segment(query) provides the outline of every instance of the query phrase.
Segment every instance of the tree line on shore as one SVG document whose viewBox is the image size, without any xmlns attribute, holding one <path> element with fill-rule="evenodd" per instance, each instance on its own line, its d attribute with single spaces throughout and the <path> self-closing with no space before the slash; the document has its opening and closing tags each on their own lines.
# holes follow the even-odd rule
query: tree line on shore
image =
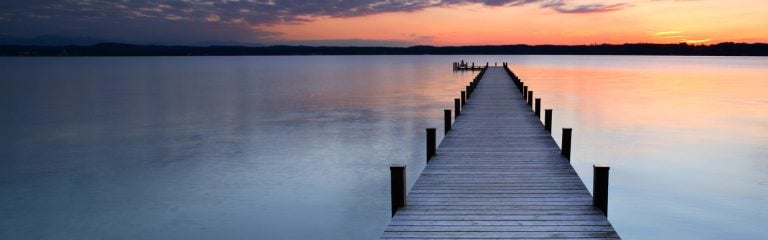
<svg viewBox="0 0 768 240">
<path fill-rule="evenodd" d="M 645 43 L 623 44 L 567 45 L 523 45 L 451 46 L 374 47 L 346 47 L 284 46 L 247 47 L 237 46 L 177 46 L 155 45 L 140 45 L 117 43 L 103 43 L 86 46 L 73 45 L 67 46 L 0 45 L 0 56 L 237 56 L 260 55 L 463 55 L 612 55 L 680 55 L 703 56 L 768 56 L 768 44 L 762 43 L 739 43 L 727 42 L 708 45 L 695 45 L 683 43 L 677 44 L 657 44 Z"/>
</svg>

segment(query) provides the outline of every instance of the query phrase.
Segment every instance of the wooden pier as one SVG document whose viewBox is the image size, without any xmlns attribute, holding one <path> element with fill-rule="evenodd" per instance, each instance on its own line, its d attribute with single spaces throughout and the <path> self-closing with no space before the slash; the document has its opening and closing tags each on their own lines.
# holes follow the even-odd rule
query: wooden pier
<svg viewBox="0 0 768 240">
<path fill-rule="evenodd" d="M 467 62 L 461 61 L 463 62 L 454 62 L 453 65 L 453 70 L 456 71 L 481 71 L 490 65 L 487 61 L 485 65 L 479 65 L 478 63 L 477 67 L 474 62 Z"/>
<path fill-rule="evenodd" d="M 523 83 L 504 64 L 503 67 L 486 67 L 467 88 L 466 100 L 463 92 L 458 105 L 460 112 L 451 123 L 449 110 L 446 110 L 446 135 L 437 148 L 428 144 L 437 144 L 434 138 L 434 129 L 428 129 L 427 164 L 411 190 L 406 195 L 404 166 L 392 166 L 393 218 L 382 235 L 381 239 L 621 239 L 607 218 L 608 167 L 595 165 L 595 199 L 569 163 L 570 153 L 571 129 L 564 131 L 564 148 L 559 148 L 551 135 L 552 109 L 546 109 L 544 124 L 539 120 L 541 99 L 533 100 L 533 91 L 523 91 Z"/>
</svg>

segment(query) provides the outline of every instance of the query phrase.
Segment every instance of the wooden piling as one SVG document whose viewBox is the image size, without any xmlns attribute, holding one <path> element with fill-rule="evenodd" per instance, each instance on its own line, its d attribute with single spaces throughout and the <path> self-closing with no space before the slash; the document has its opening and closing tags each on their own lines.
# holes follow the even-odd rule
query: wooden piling
<svg viewBox="0 0 768 240">
<path fill-rule="evenodd" d="M 428 128 L 426 129 L 427 139 L 426 144 L 427 158 L 427 162 L 434 156 L 436 155 L 436 128 Z"/>
<path fill-rule="evenodd" d="M 523 86 L 523 99 L 527 99 L 528 90 L 528 86 Z"/>
<path fill-rule="evenodd" d="M 466 93 L 466 98 L 469 99 L 471 94 L 470 88 L 469 84 L 467 87 L 466 85 L 466 91 L 465 89 Z"/>
<path fill-rule="evenodd" d="M 466 91 L 461 91 L 460 95 L 461 99 L 461 107 L 465 107 L 464 106 L 466 103 Z"/>
<path fill-rule="evenodd" d="M 552 125 L 552 109 L 545 109 L 545 118 L 544 122 L 545 130 L 546 130 L 551 133 Z"/>
<path fill-rule="evenodd" d="M 608 193 L 609 177 L 609 173 L 610 167 L 606 165 L 593 165 L 593 206 L 594 206 L 602 210 L 605 216 L 607 216 L 608 210 Z"/>
<path fill-rule="evenodd" d="M 455 114 L 454 118 L 458 118 L 461 112 L 461 100 L 459 98 L 455 98 L 454 100 L 454 104 Z"/>
<path fill-rule="evenodd" d="M 527 102 L 529 106 L 529 107 L 533 107 L 533 91 L 528 91 L 527 98 Z"/>
<path fill-rule="evenodd" d="M 542 117 L 541 116 L 540 107 L 541 109 L 541 98 L 535 98 L 535 102 L 534 113 L 537 117 L 538 118 Z"/>
<path fill-rule="evenodd" d="M 394 217 L 398 209 L 406 206 L 406 190 L 407 186 L 406 177 L 406 165 L 398 164 L 390 164 L 391 178 L 391 195 L 392 213 L 392 217 Z"/>
<path fill-rule="evenodd" d="M 571 152 L 571 145 L 572 129 L 570 128 L 563 128 L 562 131 L 562 141 L 561 154 L 567 158 L 569 160 L 570 160 Z"/>
<path fill-rule="evenodd" d="M 447 134 L 451 129 L 451 124 L 452 118 L 451 109 L 444 109 L 444 134 Z"/>
</svg>

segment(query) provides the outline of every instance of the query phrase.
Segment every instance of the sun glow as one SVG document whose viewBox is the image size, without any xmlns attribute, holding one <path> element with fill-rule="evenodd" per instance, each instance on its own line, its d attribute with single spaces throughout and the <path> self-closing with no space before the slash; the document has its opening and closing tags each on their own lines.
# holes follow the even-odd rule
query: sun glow
<svg viewBox="0 0 768 240">
<path fill-rule="evenodd" d="M 753 42 L 768 42 L 768 30 L 755 28 L 744 29 L 757 23 L 768 21 L 768 4 L 754 4 L 748 10 L 733 3 L 692 1 L 688 2 L 652 2 L 628 6 L 618 10 L 573 14 L 559 12 L 533 4 L 510 7 L 498 7 L 475 4 L 446 7 L 437 7 L 409 12 L 394 12 L 355 17 L 316 17 L 307 22 L 299 24 L 280 24 L 260 27 L 264 30 L 280 33 L 279 38 L 296 40 L 351 39 L 400 41 L 412 45 L 424 44 L 433 45 L 542 44 L 582 44 L 642 42 L 657 43 L 712 43 L 718 41 Z M 739 0 L 740 4 L 757 3 L 752 0 Z"/>
</svg>

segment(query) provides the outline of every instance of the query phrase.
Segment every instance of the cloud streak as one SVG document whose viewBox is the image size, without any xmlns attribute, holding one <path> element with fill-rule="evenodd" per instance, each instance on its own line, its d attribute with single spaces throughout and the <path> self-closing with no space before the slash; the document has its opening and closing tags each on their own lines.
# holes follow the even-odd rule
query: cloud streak
<svg viewBox="0 0 768 240">
<path fill-rule="evenodd" d="M 550 1 L 542 5 L 542 7 L 550 8 L 558 12 L 563 13 L 583 14 L 588 13 L 598 13 L 614 11 L 621 10 L 629 6 L 624 3 L 607 4 L 601 3 L 580 4 L 572 5 L 563 0 L 559 0 L 557 1 Z"/>
<path fill-rule="evenodd" d="M 251 0 L 247 1 L 231 0 L 190 0 L 172 1 L 138 0 L 107 1 L 101 0 L 80 0 L 48 1 L 32 0 L 2 3 L 0 5 L 4 10 L 0 17 L 5 18 L 45 17 L 54 18 L 82 18 L 100 19 L 110 17 L 141 18 L 171 18 L 195 21 L 210 21 L 212 16 L 220 16 L 222 20 L 231 22 L 237 19 L 252 24 L 296 23 L 310 20 L 314 17 L 353 17 L 392 12 L 410 12 L 435 7 L 448 7 L 471 4 L 480 4 L 492 7 L 513 7 L 539 3 L 542 8 L 549 8 L 564 13 L 587 13 L 619 10 L 627 5 L 622 3 L 614 4 L 591 3 L 581 4 L 577 1 L 570 0 L 428 0 L 424 1 L 408 0 L 319 0 L 315 1 L 293 0 Z"/>
<path fill-rule="evenodd" d="M 48 1 L 44 0 L 29 0 L 25 1 L 0 1 L 0 34 L 80 34 L 89 35 L 88 31 L 99 31 L 112 38 L 129 34 L 137 34 L 148 38 L 157 37 L 169 29 L 184 38 L 190 38 L 204 36 L 214 36 L 215 40 L 231 39 L 237 37 L 242 38 L 244 30 L 248 32 L 246 39 L 252 41 L 273 38 L 277 34 L 261 30 L 265 26 L 280 24 L 299 24 L 311 21 L 320 17 L 345 18 L 395 12 L 412 12 L 434 7 L 452 7 L 473 4 L 477 4 L 489 7 L 512 7 L 535 5 L 561 13 L 597 13 L 620 10 L 628 6 L 622 3 L 609 4 L 590 2 L 579 0 L 387 0 L 320 0 L 313 1 L 297 0 L 180 0 L 176 1 L 162 0 L 68 0 Z M 124 33 L 120 33 L 119 28 L 127 29 Z M 178 31 L 187 28 L 190 32 Z M 178 41 L 179 39 L 166 39 L 170 41 Z M 190 23 L 194 23 L 195 27 L 189 27 Z M 149 31 L 145 28 L 157 28 Z"/>
</svg>

